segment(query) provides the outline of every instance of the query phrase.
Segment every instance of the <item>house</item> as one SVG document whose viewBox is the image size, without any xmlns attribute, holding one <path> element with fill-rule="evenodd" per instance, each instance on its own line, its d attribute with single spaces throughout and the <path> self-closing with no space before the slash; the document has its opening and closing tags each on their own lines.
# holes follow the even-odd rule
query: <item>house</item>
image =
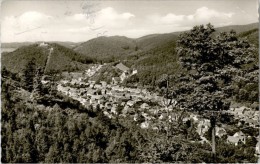
<svg viewBox="0 0 260 164">
<path fill-rule="evenodd" d="M 45 47 L 49 45 L 47 44 L 43 42 L 39 44 L 39 47 Z"/>
<path fill-rule="evenodd" d="M 136 112 L 133 119 L 135 120 L 133 121 L 136 121 L 138 120 L 138 114 Z"/>
<path fill-rule="evenodd" d="M 259 119 L 259 115 L 255 115 L 254 115 L 252 119 L 253 120 L 257 121 L 258 123 Z M 254 112 L 257 113 L 258 114 L 258 112 Z"/>
<path fill-rule="evenodd" d="M 140 107 L 143 109 L 148 109 L 149 107 L 150 106 L 146 103 L 143 103 Z"/>
<path fill-rule="evenodd" d="M 94 104 L 96 100 L 95 99 L 91 97 L 91 99 L 89 99 L 89 103 L 92 104 Z"/>
<path fill-rule="evenodd" d="M 34 126 L 35 130 L 38 130 L 40 128 L 40 124 L 35 124 Z"/>
<path fill-rule="evenodd" d="M 244 111 L 248 108 L 244 106 L 237 108 L 234 109 L 234 114 L 235 114 L 241 117 L 242 115 L 243 117 Z"/>
<path fill-rule="evenodd" d="M 134 109 L 133 108 L 129 108 L 127 112 L 128 114 L 133 115 L 136 113 Z"/>
<path fill-rule="evenodd" d="M 177 121 L 179 117 L 180 116 L 176 113 L 172 112 L 169 116 L 169 119 L 172 121 Z"/>
<path fill-rule="evenodd" d="M 144 122 L 142 122 L 140 126 L 142 129 L 147 129 L 149 127 L 149 123 L 146 121 Z"/>
<path fill-rule="evenodd" d="M 230 106 L 230 111 L 234 111 L 235 109 L 240 107 L 242 105 L 237 103 L 232 103 Z"/>
<path fill-rule="evenodd" d="M 102 97 L 101 98 L 97 100 L 98 104 L 102 104 L 105 103 L 105 99 L 106 98 Z"/>
<path fill-rule="evenodd" d="M 123 102 L 119 105 L 124 106 L 125 106 L 126 102 Z"/>
<path fill-rule="evenodd" d="M 129 107 L 130 106 L 124 106 L 123 111 L 122 109 L 122 114 L 125 115 L 126 115 L 127 111 L 128 113 Z"/>
<path fill-rule="evenodd" d="M 125 96 L 126 99 L 132 99 L 132 95 L 128 93 L 126 93 Z"/>
<path fill-rule="evenodd" d="M 232 136 L 228 136 L 227 141 L 236 145 L 237 146 L 239 142 L 242 142 L 244 145 L 246 141 L 246 137 L 244 133 L 240 131 L 238 132 L 237 132 Z"/>
<path fill-rule="evenodd" d="M 135 68 L 132 73 L 132 75 L 139 73 L 138 72 Z"/>
<path fill-rule="evenodd" d="M 240 140 L 238 137 L 228 136 L 227 141 L 231 143 L 235 144 L 235 146 L 237 146 Z"/>
<path fill-rule="evenodd" d="M 102 104 L 100 104 L 100 109 L 104 109 L 106 107 Z"/>
<path fill-rule="evenodd" d="M 167 113 L 162 113 L 159 118 L 160 120 L 168 118 L 167 117 Z"/>
<path fill-rule="evenodd" d="M 127 105 L 131 107 L 136 103 L 133 101 L 128 101 L 127 104 Z"/>
<path fill-rule="evenodd" d="M 245 134 L 241 131 L 237 132 L 232 136 L 237 137 L 241 137 L 239 138 L 243 137 L 241 138 L 245 137 Z"/>
<path fill-rule="evenodd" d="M 100 81 L 100 83 L 101 83 L 103 87 L 107 86 L 107 82 L 105 81 Z"/>
<path fill-rule="evenodd" d="M 95 84 L 94 87 L 98 89 L 101 89 L 102 87 L 102 85 L 100 84 Z"/>
<path fill-rule="evenodd" d="M 123 72 L 126 72 L 130 69 L 123 64 L 121 63 L 117 64 L 116 66 L 114 66 Z"/>
<path fill-rule="evenodd" d="M 111 109 L 111 113 L 117 115 L 118 113 L 117 112 L 117 108 L 118 107 L 114 106 L 114 103 Z"/>
<path fill-rule="evenodd" d="M 112 108 L 112 104 L 108 102 L 106 102 L 105 105 L 105 107 L 111 109 Z"/>
<path fill-rule="evenodd" d="M 220 138 L 227 134 L 225 129 L 220 127 L 216 127 L 216 136 L 219 136 Z"/>
<path fill-rule="evenodd" d="M 258 124 L 257 120 L 247 118 L 246 120 L 245 118 L 245 122 L 249 123 L 249 126 L 256 127 L 257 124 L 258 126 Z"/>
<path fill-rule="evenodd" d="M 256 149 L 256 154 L 259 155 L 260 153 L 260 145 L 259 140 L 256 145 L 255 151 Z"/>
<path fill-rule="evenodd" d="M 194 122 L 198 122 L 198 120 L 199 120 L 197 115 L 193 114 L 192 115 L 191 113 L 190 118 L 194 120 Z"/>
<path fill-rule="evenodd" d="M 112 116 L 106 111 L 102 112 L 104 113 L 104 115 L 110 118 L 112 118 Z"/>
<path fill-rule="evenodd" d="M 210 120 L 206 119 L 202 119 L 204 120 L 200 120 L 198 124 L 197 130 L 196 130 L 199 135 L 201 136 L 205 134 L 205 132 L 207 132 L 210 126 Z"/>
<path fill-rule="evenodd" d="M 255 112 L 252 110 L 247 110 L 244 112 L 244 116 L 248 117 L 249 118 L 253 118 Z"/>
<path fill-rule="evenodd" d="M 91 95 L 96 95 L 96 90 L 89 89 L 87 92 L 87 95 L 93 96 Z"/>
<path fill-rule="evenodd" d="M 107 94 L 107 90 L 105 89 L 101 89 L 101 94 L 103 95 Z"/>
<path fill-rule="evenodd" d="M 121 82 L 122 82 L 128 77 L 128 73 L 127 72 L 123 72 L 120 76 Z"/>
<path fill-rule="evenodd" d="M 92 95 L 91 97 L 96 100 L 98 100 L 102 98 L 104 96 L 100 95 Z"/>
<path fill-rule="evenodd" d="M 112 77 L 112 84 L 116 85 L 121 82 L 121 79 L 118 77 Z"/>
</svg>

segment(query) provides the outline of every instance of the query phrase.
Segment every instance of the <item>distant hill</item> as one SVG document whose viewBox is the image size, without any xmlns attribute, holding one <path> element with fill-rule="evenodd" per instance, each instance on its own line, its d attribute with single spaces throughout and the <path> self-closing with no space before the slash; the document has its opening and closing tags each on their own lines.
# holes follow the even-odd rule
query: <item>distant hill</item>
<svg viewBox="0 0 260 164">
<path fill-rule="evenodd" d="M 26 46 L 34 44 L 34 42 L 11 42 L 9 43 L 1 43 L 1 48 L 15 48 L 16 49 L 23 46 Z"/>
<path fill-rule="evenodd" d="M 69 41 L 65 42 L 58 41 L 54 41 L 49 43 L 56 43 L 65 47 L 72 49 L 77 46 L 81 44 L 81 42 L 67 42 Z"/>
<path fill-rule="evenodd" d="M 18 73 L 23 67 L 32 57 L 36 58 L 39 65 L 46 67 L 46 70 L 57 70 L 55 71 L 80 69 L 82 63 L 91 63 L 92 61 L 104 63 L 120 61 L 129 67 L 133 67 L 138 69 L 139 80 L 144 84 L 154 82 L 161 74 L 166 73 L 171 74 L 180 73 L 178 61 L 178 57 L 175 51 L 176 41 L 181 32 L 173 32 L 175 33 L 159 34 L 154 34 L 145 36 L 135 39 L 128 38 L 123 36 L 100 37 L 92 39 L 86 42 L 81 43 L 65 42 L 48 43 L 55 48 L 54 49 L 53 54 L 49 60 L 51 64 L 43 65 L 47 61 L 48 51 L 42 47 L 38 47 L 38 44 L 28 42 L 24 43 L 3 43 L 2 46 L 9 47 L 15 46 L 20 48 L 11 53 L 4 53 L 2 59 L 2 65 Z M 258 46 L 258 23 L 246 25 L 227 26 L 216 28 L 216 33 L 227 31 L 234 29 L 239 35 L 242 38 L 248 39 L 250 43 L 252 43 Z"/>
<path fill-rule="evenodd" d="M 221 27 L 216 28 L 216 31 L 219 32 L 227 32 L 233 29 L 234 30 L 238 33 L 243 33 L 241 32 L 249 31 L 253 29 L 258 29 L 259 27 L 259 23 L 251 23 L 253 24 L 241 25 L 233 25 Z"/>
<path fill-rule="evenodd" d="M 38 41 L 40 42 L 15 42 L 5 43 L 1 43 L 1 50 L 2 48 L 1 52 L 11 52 L 21 47 L 30 45 L 42 43 L 43 42 Z M 69 48 L 73 48 L 82 43 L 78 42 L 80 43 L 70 42 L 65 42 L 57 41 L 53 41 L 48 43 L 56 43 L 65 47 Z"/>
<path fill-rule="evenodd" d="M 132 52 L 137 50 L 137 47 L 134 39 L 126 38 L 128 37 L 118 36 L 106 37 L 102 36 L 102 37 L 95 38 L 81 44 L 74 48 L 75 51 L 85 55 L 91 57 L 95 58 L 98 61 L 105 62 L 109 62 L 122 59 L 125 55 L 127 55 Z"/>
<path fill-rule="evenodd" d="M 5 67 L 12 72 L 16 73 L 20 73 L 25 67 L 28 62 L 34 58 L 37 65 L 37 66 L 41 67 L 45 69 L 45 73 L 64 71 L 72 71 L 82 69 L 84 68 L 86 63 L 90 63 L 93 61 L 92 60 L 88 58 L 77 53 L 70 49 L 55 43 L 47 43 L 46 45 L 42 46 L 39 44 L 34 44 L 26 46 L 21 47 L 14 51 L 9 53 L 4 53 L 2 56 L 2 67 Z"/>
<path fill-rule="evenodd" d="M 135 39 L 128 38 L 123 36 L 118 36 L 104 37 L 104 36 L 92 39 L 86 42 L 82 43 L 74 48 L 75 51 L 97 60 L 101 62 L 110 62 L 119 60 L 123 60 L 128 57 L 132 55 L 141 54 L 151 50 L 165 46 L 167 44 L 174 44 L 178 37 L 178 35 L 182 33 L 182 31 L 164 34 L 153 34 L 145 36 Z M 258 23 L 252 23 L 254 24 L 242 25 L 235 25 L 216 28 L 216 33 L 227 32 L 233 29 L 238 33 L 249 31 L 254 29 L 258 29 Z"/>
</svg>

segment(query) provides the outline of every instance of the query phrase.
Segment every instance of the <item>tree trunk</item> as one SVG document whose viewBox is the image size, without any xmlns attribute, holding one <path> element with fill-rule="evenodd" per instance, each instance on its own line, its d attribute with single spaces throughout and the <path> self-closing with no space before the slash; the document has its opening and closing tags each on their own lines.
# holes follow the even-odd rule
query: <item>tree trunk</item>
<svg viewBox="0 0 260 164">
<path fill-rule="evenodd" d="M 211 162 L 215 162 L 216 152 L 216 143 L 215 139 L 216 131 L 215 133 L 216 118 L 214 114 L 213 114 L 210 119 L 211 126 L 212 130 L 212 137 L 211 135 L 212 139 L 212 155 L 213 161 Z"/>
<path fill-rule="evenodd" d="M 215 127 L 213 127 L 212 132 L 212 153 L 215 154 L 216 153 L 215 146 Z"/>
<path fill-rule="evenodd" d="M 216 146 L 215 137 L 216 133 L 215 135 L 215 126 L 213 126 L 212 129 L 212 152 L 213 158 L 213 162 L 215 162 L 216 151 L 216 147 L 214 146 Z"/>
</svg>

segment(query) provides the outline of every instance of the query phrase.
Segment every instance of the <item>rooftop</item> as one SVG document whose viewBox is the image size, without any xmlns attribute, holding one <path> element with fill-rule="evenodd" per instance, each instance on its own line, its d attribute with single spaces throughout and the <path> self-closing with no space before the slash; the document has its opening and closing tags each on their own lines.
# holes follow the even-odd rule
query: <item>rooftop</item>
<svg viewBox="0 0 260 164">
<path fill-rule="evenodd" d="M 117 68 L 124 72 L 128 71 L 130 69 L 121 63 L 120 63 L 116 65 Z"/>
</svg>

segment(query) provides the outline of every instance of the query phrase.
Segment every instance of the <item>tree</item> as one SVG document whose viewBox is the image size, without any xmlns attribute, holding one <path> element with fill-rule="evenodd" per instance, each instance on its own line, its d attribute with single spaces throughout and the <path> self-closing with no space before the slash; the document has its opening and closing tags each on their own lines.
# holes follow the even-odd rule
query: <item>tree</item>
<svg viewBox="0 0 260 164">
<path fill-rule="evenodd" d="M 31 92 L 33 89 L 33 83 L 36 70 L 36 65 L 35 58 L 33 58 L 33 59 L 29 61 L 25 68 L 23 72 L 24 72 L 23 75 L 23 84 L 24 88 Z"/>
<path fill-rule="evenodd" d="M 7 76 L 11 73 L 5 68 L 7 67 L 3 67 L 1 73 L 2 77 L 4 78 L 9 77 Z"/>
<path fill-rule="evenodd" d="M 35 70 L 35 74 L 33 78 L 33 87 L 31 95 L 31 99 L 33 100 L 39 98 L 40 95 L 43 95 L 43 86 L 41 81 L 43 74 L 43 69 L 39 67 L 36 69 Z"/>
<path fill-rule="evenodd" d="M 190 32 L 186 32 L 179 36 L 177 51 L 182 68 L 186 70 L 186 74 L 182 74 L 175 78 L 175 84 L 173 94 L 177 102 L 177 104 L 181 109 L 197 112 L 210 119 L 212 132 L 212 148 L 213 158 L 215 155 L 215 127 L 220 111 L 229 109 L 230 102 L 228 100 L 232 94 L 232 89 L 231 85 L 232 79 L 235 75 L 236 71 L 241 67 L 241 65 L 249 61 L 247 56 L 249 56 L 253 53 L 250 48 L 250 45 L 245 41 L 238 39 L 235 31 L 225 32 L 221 33 L 217 36 L 213 36 L 215 29 L 210 23 L 205 26 L 195 26 Z"/>
</svg>

